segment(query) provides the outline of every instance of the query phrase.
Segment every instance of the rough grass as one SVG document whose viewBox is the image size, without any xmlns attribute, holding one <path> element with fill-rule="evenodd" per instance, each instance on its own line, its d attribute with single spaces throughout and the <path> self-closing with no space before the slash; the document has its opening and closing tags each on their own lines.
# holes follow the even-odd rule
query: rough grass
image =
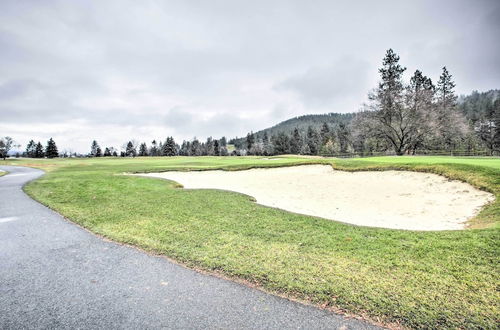
<svg viewBox="0 0 500 330">
<path fill-rule="evenodd" d="M 31 196 L 92 231 L 118 241 L 133 244 L 154 252 L 166 255 L 190 266 L 221 273 L 230 277 L 247 280 L 269 291 L 311 301 L 316 304 L 334 308 L 407 327 L 424 328 L 496 328 L 499 320 L 499 279 L 500 159 L 465 159 L 441 157 L 392 157 L 349 160 L 284 158 L 272 161 L 251 157 L 210 157 L 188 158 L 168 158 L 45 160 L 28 160 L 12 162 L 46 169 L 48 174 L 24 188 Z M 319 162 L 332 164 L 334 168 L 351 171 L 396 169 L 431 172 L 466 181 L 481 189 L 494 193 L 498 198 L 470 222 L 473 227 L 483 228 L 459 231 L 421 232 L 360 227 L 292 213 L 257 205 L 246 195 L 216 190 L 182 190 L 172 181 L 120 175 L 125 172 L 148 172 L 172 170 L 239 169 L 254 167 L 294 165 Z"/>
</svg>

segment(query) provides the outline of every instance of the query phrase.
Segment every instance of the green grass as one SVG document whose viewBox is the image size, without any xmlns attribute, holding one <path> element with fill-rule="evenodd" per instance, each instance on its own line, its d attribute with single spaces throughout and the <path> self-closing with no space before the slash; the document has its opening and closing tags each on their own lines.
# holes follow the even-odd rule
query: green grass
<svg viewBox="0 0 500 330">
<path fill-rule="evenodd" d="M 316 304 L 407 327 L 426 328 L 496 328 L 499 321 L 499 286 L 500 160 L 438 157 L 382 157 L 350 160 L 285 158 L 270 161 L 252 157 L 210 157 L 188 158 L 167 158 L 40 160 L 11 161 L 6 163 L 39 167 L 47 170 L 47 175 L 25 187 L 28 194 L 93 232 L 173 258 L 189 266 L 223 274 L 230 277 L 251 282 L 268 291 L 312 302 Z M 233 170 L 255 167 L 292 165 L 318 162 L 331 163 L 334 168 L 352 171 L 397 169 L 431 172 L 466 181 L 477 187 L 494 193 L 498 198 L 471 221 L 471 226 L 479 228 L 460 231 L 420 232 L 359 227 L 264 207 L 253 203 L 248 196 L 217 190 L 182 190 L 172 181 L 120 175 L 125 172 L 149 172 L 153 171 L 222 169 Z"/>
<path fill-rule="evenodd" d="M 7 174 L 7 172 L 2 170 L 0 170 L 0 177 Z"/>
</svg>

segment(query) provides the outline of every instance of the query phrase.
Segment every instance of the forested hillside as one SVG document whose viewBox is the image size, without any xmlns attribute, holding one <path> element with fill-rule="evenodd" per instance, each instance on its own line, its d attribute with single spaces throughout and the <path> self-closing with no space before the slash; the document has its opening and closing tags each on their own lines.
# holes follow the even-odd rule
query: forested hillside
<svg viewBox="0 0 500 330">
<path fill-rule="evenodd" d="M 291 134 L 296 127 L 301 134 L 305 134 L 310 126 L 318 132 L 325 123 L 334 128 L 338 128 L 339 124 L 342 124 L 348 126 L 355 114 L 353 113 L 329 113 L 327 114 L 313 114 L 300 116 L 289 119 L 279 123 L 276 125 L 266 129 L 253 133 L 256 139 L 263 139 L 266 134 L 270 137 L 282 133 Z M 246 138 L 236 138 L 229 141 L 231 144 L 235 144 L 235 146 L 240 147 L 246 142 Z"/>
<path fill-rule="evenodd" d="M 478 120 L 485 119 L 483 118 L 488 117 L 493 110 L 494 102 L 500 98 L 500 90 L 494 89 L 486 92 L 482 92 L 474 91 L 469 95 L 465 96 L 461 95 L 458 100 L 458 107 L 466 117 L 472 124 L 476 124 Z"/>
</svg>

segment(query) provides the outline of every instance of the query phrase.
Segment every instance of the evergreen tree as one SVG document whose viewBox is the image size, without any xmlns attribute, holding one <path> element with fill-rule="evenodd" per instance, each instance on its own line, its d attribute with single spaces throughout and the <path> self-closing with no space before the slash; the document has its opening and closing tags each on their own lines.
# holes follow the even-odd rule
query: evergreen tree
<svg viewBox="0 0 500 330">
<path fill-rule="evenodd" d="M 101 157 L 102 155 L 102 151 L 101 147 L 98 146 L 96 150 L 96 157 Z"/>
<path fill-rule="evenodd" d="M 455 84 L 450 73 L 445 66 L 444 68 L 437 84 L 436 96 L 437 100 L 437 124 L 439 132 L 439 137 L 441 142 L 441 146 L 447 150 L 453 150 L 464 136 L 467 127 L 463 115 L 457 110 L 457 97 L 454 92 Z"/>
<path fill-rule="evenodd" d="M 349 137 L 350 133 L 349 129 L 344 123 L 340 123 L 339 126 L 337 133 L 338 141 L 340 148 L 340 153 L 344 153 L 348 152 L 350 138 Z"/>
<path fill-rule="evenodd" d="M 227 141 L 225 136 L 223 136 L 219 141 L 220 148 L 221 147 L 226 147 L 227 145 Z"/>
<path fill-rule="evenodd" d="M 299 154 L 302 147 L 302 139 L 299 131 L 298 128 L 295 128 L 292 134 L 290 141 L 290 153 L 293 154 Z"/>
<path fill-rule="evenodd" d="M 316 130 L 311 126 L 309 126 L 307 130 L 307 135 L 306 137 L 309 148 L 310 154 L 315 155 L 317 155 L 319 151 L 320 147 L 320 137 Z"/>
<path fill-rule="evenodd" d="M 44 158 L 45 155 L 43 146 L 39 141 L 36 146 L 35 148 L 35 152 L 34 157 L 37 158 Z"/>
<path fill-rule="evenodd" d="M 163 145 L 163 152 L 162 152 L 164 156 L 176 156 L 177 154 L 177 148 L 174 140 L 173 137 L 168 137 Z"/>
<path fill-rule="evenodd" d="M 499 98 L 494 102 L 493 109 L 493 119 L 495 126 L 495 131 L 493 141 L 493 148 L 498 152 L 500 152 L 500 98 Z"/>
<path fill-rule="evenodd" d="M 201 156 L 202 154 L 202 147 L 198 139 L 195 137 L 191 143 L 190 148 L 190 155 L 193 156 Z"/>
<path fill-rule="evenodd" d="M 100 147 L 96 140 L 93 140 L 92 145 L 91 143 L 91 147 L 90 156 L 93 157 L 97 157 L 98 149 L 100 149 Z"/>
<path fill-rule="evenodd" d="M 321 144 L 324 145 L 325 145 L 330 138 L 331 137 L 331 133 L 329 125 L 325 122 L 324 122 L 321 128 L 320 132 Z"/>
<path fill-rule="evenodd" d="M 148 156 L 147 146 L 144 142 L 140 144 L 139 151 L 139 156 Z"/>
<path fill-rule="evenodd" d="M 107 147 L 106 146 L 104 153 L 104 157 L 109 157 L 113 154 L 111 154 L 111 150 Z"/>
<path fill-rule="evenodd" d="M 136 145 L 135 147 L 132 141 L 129 141 L 126 146 L 125 155 L 125 156 L 130 157 L 130 156 L 135 157 L 137 154 Z"/>
<path fill-rule="evenodd" d="M 36 144 L 33 140 L 30 140 L 26 148 L 26 152 L 25 152 L 27 157 L 31 158 L 35 158 Z"/>
<path fill-rule="evenodd" d="M 55 158 L 59 156 L 57 147 L 55 141 L 51 138 L 50 138 L 47 143 L 47 145 L 45 151 L 45 156 L 48 158 Z"/>
<path fill-rule="evenodd" d="M 286 133 L 282 132 L 281 132 L 276 135 L 272 137 L 272 141 L 274 148 L 274 153 L 279 154 L 286 154 L 290 152 L 290 142 L 289 137 Z"/>
<path fill-rule="evenodd" d="M 251 132 L 247 134 L 246 141 L 247 150 L 250 150 L 252 146 L 255 142 L 255 137 L 253 133 L 254 132 Z"/>
<path fill-rule="evenodd" d="M 213 137 L 208 137 L 206 142 L 205 144 L 205 148 L 206 152 L 205 154 L 209 156 L 213 156 L 214 154 L 214 142 L 212 138 Z"/>
<path fill-rule="evenodd" d="M 150 153 L 149 151 L 150 156 L 158 156 L 159 154 L 158 150 L 158 146 L 156 140 L 153 140 L 151 143 Z"/>
<path fill-rule="evenodd" d="M 438 104 L 440 111 L 444 112 L 444 113 L 448 112 L 452 110 L 456 107 L 457 103 L 457 97 L 454 92 L 455 84 L 452 79 L 452 75 L 450 74 L 445 65 L 442 69 L 442 73 L 437 84 L 437 95 Z"/>
<path fill-rule="evenodd" d="M 390 48 L 386 53 L 383 62 L 383 66 L 379 70 L 381 78 L 378 88 L 373 98 L 376 102 L 378 110 L 376 113 L 376 124 L 375 129 L 377 134 L 391 144 L 397 154 L 401 156 L 409 147 L 409 142 L 405 138 L 405 134 L 401 129 L 405 126 L 402 122 L 404 107 L 403 100 L 404 86 L 402 78 L 403 74 L 406 69 L 399 64 L 400 57 Z"/>
<path fill-rule="evenodd" d="M 216 156 L 220 156 L 220 151 L 219 142 L 218 140 L 214 140 L 214 155 Z"/>
</svg>

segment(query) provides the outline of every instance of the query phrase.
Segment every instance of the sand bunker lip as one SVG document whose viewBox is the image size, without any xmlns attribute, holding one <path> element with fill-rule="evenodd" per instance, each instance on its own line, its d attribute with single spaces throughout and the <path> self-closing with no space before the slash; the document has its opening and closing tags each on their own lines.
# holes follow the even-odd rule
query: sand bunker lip
<svg viewBox="0 0 500 330">
<path fill-rule="evenodd" d="M 143 176 L 154 177 L 176 181 L 188 189 L 219 189 L 233 191 L 253 196 L 259 204 L 274 207 L 293 212 L 339 221 L 356 225 L 409 230 L 450 230 L 465 229 L 466 221 L 475 215 L 486 204 L 495 199 L 492 194 L 477 189 L 466 183 L 455 181 L 433 174 L 404 171 L 372 171 L 352 172 L 338 171 L 327 165 L 304 165 L 290 167 L 266 168 L 237 171 L 224 171 L 216 170 L 189 172 L 170 172 L 139 174 Z"/>
</svg>

